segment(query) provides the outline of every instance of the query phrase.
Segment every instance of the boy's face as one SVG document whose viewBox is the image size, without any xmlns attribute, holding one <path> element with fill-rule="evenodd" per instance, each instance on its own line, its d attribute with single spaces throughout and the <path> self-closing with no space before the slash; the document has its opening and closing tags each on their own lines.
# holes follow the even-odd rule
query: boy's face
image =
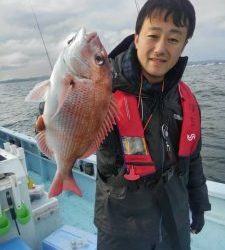
<svg viewBox="0 0 225 250">
<path fill-rule="evenodd" d="M 168 17 L 167 22 L 164 21 L 165 11 L 160 14 L 156 10 L 150 18 L 152 19 L 146 18 L 142 26 L 141 30 L 139 34 L 135 34 L 135 40 L 134 40 L 137 51 L 137 55 L 140 63 L 142 67 L 144 76 L 152 83 L 160 82 L 164 79 L 164 75 L 176 64 L 187 42 L 186 38 L 187 36 L 187 27 L 176 27 L 171 16 Z"/>
</svg>

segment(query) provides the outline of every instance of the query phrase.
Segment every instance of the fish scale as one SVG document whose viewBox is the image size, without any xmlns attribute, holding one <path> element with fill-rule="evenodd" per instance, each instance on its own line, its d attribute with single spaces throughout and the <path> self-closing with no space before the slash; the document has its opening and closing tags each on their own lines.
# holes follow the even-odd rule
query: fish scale
<svg viewBox="0 0 225 250">
<path fill-rule="evenodd" d="M 57 170 L 50 188 L 49 197 L 56 196 L 60 194 L 63 190 L 70 190 L 78 195 L 82 194 L 72 174 L 72 169 L 76 160 L 84 158 L 94 153 L 117 121 L 117 106 L 112 93 L 112 81 L 111 68 L 108 59 L 107 54 L 96 33 L 86 34 L 85 30 L 81 29 L 78 33 L 64 49 L 58 58 L 49 81 L 36 85 L 26 98 L 26 101 L 45 101 L 44 113 L 37 121 L 37 127 L 42 129 L 36 136 L 37 143 L 41 151 L 50 158 L 56 161 L 57 166 Z"/>
<path fill-rule="evenodd" d="M 65 147 L 62 148 L 60 152 L 63 155 L 69 155 L 73 154 L 74 158 L 78 158 L 82 156 L 82 155 L 87 149 L 89 143 L 85 143 L 85 140 L 93 141 L 95 138 L 95 134 L 92 127 L 88 126 L 93 130 L 88 133 L 87 129 L 88 125 L 86 118 L 90 119 L 93 115 L 91 111 L 91 99 L 88 95 L 88 88 L 80 86 L 78 86 L 76 91 L 74 91 L 74 95 L 69 95 L 69 99 L 65 101 L 65 107 L 63 107 L 53 122 L 58 123 L 57 119 L 64 122 L 59 130 L 59 133 L 67 133 L 67 138 L 65 135 L 63 140 L 60 140 Z M 76 103 L 76 101 L 79 97 L 84 100 L 89 100 L 89 103 L 83 102 Z M 54 135 L 51 137 L 56 139 L 52 143 L 54 146 L 57 141 L 57 135 Z M 68 150 L 72 150 L 78 155 L 75 155 Z M 73 132 L 72 134 L 68 134 L 67 131 Z M 76 128 L 72 129 L 73 126 L 76 126 Z M 86 148 L 81 145 L 85 144 Z M 65 142 L 68 140 L 68 143 Z M 66 104 L 69 103 L 69 105 Z M 64 131 L 61 130 L 64 129 Z"/>
</svg>

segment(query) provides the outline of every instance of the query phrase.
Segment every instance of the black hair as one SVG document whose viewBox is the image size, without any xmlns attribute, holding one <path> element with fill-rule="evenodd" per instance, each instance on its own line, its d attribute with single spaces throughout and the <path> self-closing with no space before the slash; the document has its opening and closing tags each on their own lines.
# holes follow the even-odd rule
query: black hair
<svg viewBox="0 0 225 250">
<path fill-rule="evenodd" d="M 140 11 L 137 18 L 135 30 L 135 33 L 138 34 L 140 33 L 143 23 L 146 18 L 150 18 L 150 20 L 153 13 L 154 12 L 158 10 L 161 14 L 164 10 L 165 12 L 164 20 L 167 21 L 168 17 L 172 16 L 174 24 L 178 27 L 187 27 L 188 31 L 187 32 L 187 39 L 192 37 L 192 36 L 194 32 L 196 19 L 195 16 L 195 12 L 194 8 L 192 4 L 189 0 L 148 0 L 143 6 Z"/>
</svg>

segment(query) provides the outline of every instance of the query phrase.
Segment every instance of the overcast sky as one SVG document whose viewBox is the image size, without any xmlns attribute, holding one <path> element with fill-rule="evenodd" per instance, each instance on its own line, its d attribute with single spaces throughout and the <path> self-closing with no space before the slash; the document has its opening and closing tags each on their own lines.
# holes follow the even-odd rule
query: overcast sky
<svg viewBox="0 0 225 250">
<path fill-rule="evenodd" d="M 53 65 L 59 53 L 62 49 L 66 39 L 71 32 L 75 32 L 81 27 L 86 27 L 88 32 L 96 31 L 99 35 L 105 47 L 108 52 L 127 35 L 133 33 L 137 14 L 137 9 L 134 0 L 19 0 L 0 0 L 0 80 L 16 78 L 25 78 L 34 76 L 49 75 L 51 71 L 40 35 L 32 11 L 30 3 L 31 2 L 37 18 L 52 63 Z M 195 61 L 212 59 L 225 60 L 225 0 L 191 0 L 196 9 L 197 23 L 195 34 L 188 44 L 182 55 L 189 55 L 189 61 Z M 145 0 L 137 0 L 138 7 L 142 6 Z"/>
</svg>

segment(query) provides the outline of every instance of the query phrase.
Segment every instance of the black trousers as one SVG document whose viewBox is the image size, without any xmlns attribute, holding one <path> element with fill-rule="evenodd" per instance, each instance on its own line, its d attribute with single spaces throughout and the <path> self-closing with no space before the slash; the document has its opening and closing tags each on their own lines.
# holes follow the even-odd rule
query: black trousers
<svg viewBox="0 0 225 250">
<path fill-rule="evenodd" d="M 142 238 L 136 239 L 138 238 L 124 238 L 123 236 L 119 237 L 112 236 L 101 231 L 98 231 L 97 244 L 97 250 L 172 250 L 167 240 L 167 238 L 163 239 L 163 241 L 156 245 L 151 242 L 151 239 Z"/>
</svg>

